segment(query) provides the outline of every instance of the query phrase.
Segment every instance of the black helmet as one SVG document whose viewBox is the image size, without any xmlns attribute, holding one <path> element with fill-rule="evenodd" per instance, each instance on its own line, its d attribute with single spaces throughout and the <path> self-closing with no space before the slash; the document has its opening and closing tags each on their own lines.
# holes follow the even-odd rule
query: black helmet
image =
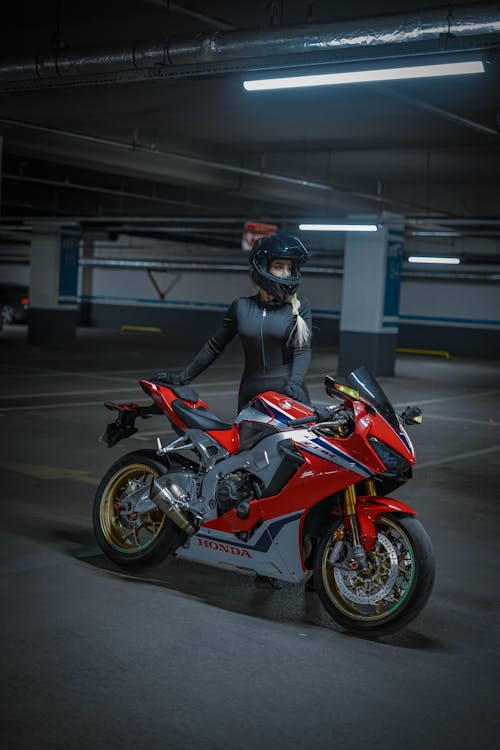
<svg viewBox="0 0 500 750">
<path fill-rule="evenodd" d="M 300 281 L 300 266 L 307 261 L 308 251 L 298 238 L 290 234 L 279 233 L 258 239 L 254 244 L 249 257 L 251 276 L 255 284 L 270 294 L 276 299 L 283 302 L 293 295 L 297 289 Z M 288 260 L 292 261 L 292 271 L 290 276 L 283 278 L 273 275 L 269 270 L 270 262 L 276 259 Z"/>
</svg>

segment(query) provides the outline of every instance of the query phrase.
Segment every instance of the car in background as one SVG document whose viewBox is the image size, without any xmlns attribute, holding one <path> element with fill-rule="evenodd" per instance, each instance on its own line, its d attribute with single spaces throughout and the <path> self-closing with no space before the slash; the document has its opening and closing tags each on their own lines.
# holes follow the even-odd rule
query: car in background
<svg viewBox="0 0 500 750">
<path fill-rule="evenodd" d="M 29 286 L 16 283 L 0 282 L 0 326 L 17 322 L 27 322 L 29 303 Z"/>
</svg>

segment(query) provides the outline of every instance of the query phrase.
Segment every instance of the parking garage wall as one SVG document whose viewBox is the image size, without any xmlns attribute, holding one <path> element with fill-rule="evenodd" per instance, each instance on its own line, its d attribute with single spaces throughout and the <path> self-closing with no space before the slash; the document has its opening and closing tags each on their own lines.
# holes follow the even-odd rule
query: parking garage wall
<svg viewBox="0 0 500 750">
<path fill-rule="evenodd" d="M 80 282 L 81 322 L 100 327 L 153 326 L 161 328 L 168 343 L 194 348 L 215 330 L 221 322 L 224 312 L 235 297 L 253 294 L 255 289 L 248 275 L 241 272 L 206 272 L 197 270 L 164 272 L 141 269 L 96 267 L 81 269 Z M 436 279 L 404 278 L 401 286 L 399 347 L 445 350 L 456 356 L 467 356 L 500 360 L 500 285 L 491 281 L 460 280 L 450 275 L 449 280 Z M 342 286 L 342 276 L 304 274 L 301 290 L 312 301 L 315 345 L 338 347 Z M 125 259 L 192 260 L 199 259 L 235 262 L 242 262 L 243 256 L 231 254 L 231 258 L 202 248 L 171 243 L 165 255 L 165 243 L 136 240 L 118 247 L 109 243 L 96 243 L 94 257 Z M 0 270 L 1 279 L 26 283 L 29 267 L 2 264 Z M 323 265 L 319 259 L 314 262 Z"/>
<path fill-rule="evenodd" d="M 89 319 L 93 325 L 118 327 L 122 325 L 159 326 L 172 344 L 192 347 L 203 340 L 220 325 L 224 312 L 235 297 L 253 294 L 255 289 L 248 275 L 240 272 L 164 272 L 139 270 L 95 268 L 91 270 L 91 293 L 81 301 L 90 310 Z M 446 350 L 455 355 L 500 359 L 500 285 L 491 281 L 463 280 L 454 277 L 452 268 L 448 280 L 438 279 L 404 278 L 401 287 L 399 347 Z M 338 346 L 342 287 L 342 276 L 304 274 L 301 290 L 312 302 L 314 340 L 318 346 Z M 142 239 L 129 240 L 118 251 L 105 243 L 96 244 L 95 257 L 140 258 L 196 261 L 200 259 L 241 263 L 245 256 L 234 252 L 211 250 L 195 245 L 161 244 L 151 241 L 145 245 Z M 315 265 L 326 265 L 320 258 L 314 258 Z"/>
<path fill-rule="evenodd" d="M 201 342 L 220 325 L 224 312 L 235 297 L 253 294 L 255 289 L 244 273 L 152 273 L 161 292 L 172 286 L 163 300 L 144 271 L 94 269 L 93 274 L 93 291 L 90 299 L 84 300 L 91 308 L 90 322 L 95 326 L 118 327 L 122 325 L 159 326 L 172 344 L 192 346 L 195 341 Z M 406 279 L 402 283 L 401 290 L 399 347 L 446 350 L 455 355 L 500 359 L 500 288 L 490 283 Z M 342 278 L 305 276 L 301 291 L 312 301 L 314 341 L 319 345 L 338 346 Z"/>
</svg>

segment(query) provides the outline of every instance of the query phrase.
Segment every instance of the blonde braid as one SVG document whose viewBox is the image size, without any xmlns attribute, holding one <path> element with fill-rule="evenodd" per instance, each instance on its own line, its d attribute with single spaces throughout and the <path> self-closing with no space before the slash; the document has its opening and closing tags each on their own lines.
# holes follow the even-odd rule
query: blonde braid
<svg viewBox="0 0 500 750">
<path fill-rule="evenodd" d="M 311 332 L 306 322 L 299 312 L 301 304 L 296 294 L 294 294 L 286 301 L 292 306 L 292 314 L 297 317 L 287 342 L 289 345 L 293 338 L 293 345 L 300 347 L 308 345 L 311 338 Z"/>
</svg>

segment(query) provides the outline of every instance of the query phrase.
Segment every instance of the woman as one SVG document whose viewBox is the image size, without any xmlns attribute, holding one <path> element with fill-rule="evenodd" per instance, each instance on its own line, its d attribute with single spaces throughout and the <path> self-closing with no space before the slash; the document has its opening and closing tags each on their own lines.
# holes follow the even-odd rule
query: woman
<svg viewBox="0 0 500 750">
<path fill-rule="evenodd" d="M 153 378 L 176 385 L 188 384 L 203 371 L 218 357 L 229 342 L 238 334 L 243 345 L 245 365 L 239 389 L 238 412 L 253 398 L 263 392 L 271 390 L 283 393 L 299 401 L 309 403 L 310 399 L 304 380 L 310 365 L 311 314 L 310 305 L 307 299 L 296 294 L 300 279 L 300 268 L 307 260 L 308 252 L 300 240 L 292 235 L 280 233 L 256 240 L 249 257 L 251 276 L 258 288 L 257 295 L 235 299 L 225 315 L 222 326 L 211 336 L 191 363 L 180 373 L 159 373 Z"/>
</svg>

